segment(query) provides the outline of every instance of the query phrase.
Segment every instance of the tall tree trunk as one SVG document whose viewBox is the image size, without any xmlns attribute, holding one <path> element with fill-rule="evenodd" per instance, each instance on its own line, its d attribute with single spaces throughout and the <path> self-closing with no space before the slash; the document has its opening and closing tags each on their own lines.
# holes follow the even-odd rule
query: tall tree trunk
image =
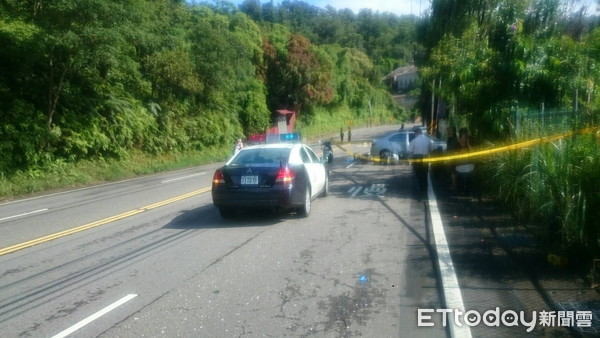
<svg viewBox="0 0 600 338">
<path fill-rule="evenodd" d="M 58 83 L 55 87 L 55 70 L 57 70 L 52 59 L 50 61 L 50 79 L 48 89 L 48 102 L 47 121 L 47 125 L 48 129 L 52 128 L 53 119 L 56 109 L 57 104 L 62 91 L 62 89 L 68 68 L 69 68 L 69 61 L 67 61 L 62 70 L 58 80 Z"/>
<path fill-rule="evenodd" d="M 430 116 L 430 120 L 433 120 L 433 118 L 435 107 L 435 79 L 432 80 L 431 99 L 431 107 Z M 427 126 L 430 124 L 428 123 L 424 124 Z M 422 121 L 422 123 L 424 122 L 426 121 Z"/>
</svg>

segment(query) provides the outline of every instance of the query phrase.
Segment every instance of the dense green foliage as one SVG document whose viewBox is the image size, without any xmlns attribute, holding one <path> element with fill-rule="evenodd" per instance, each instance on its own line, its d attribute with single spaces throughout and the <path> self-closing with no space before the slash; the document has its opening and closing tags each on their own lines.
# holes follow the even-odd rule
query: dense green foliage
<svg viewBox="0 0 600 338">
<path fill-rule="evenodd" d="M 539 0 L 498 0 L 490 1 L 468 0 L 433 0 L 430 18 L 421 23 L 420 38 L 427 51 L 422 70 L 424 92 L 433 92 L 436 99 L 446 102 L 452 123 L 465 121 L 479 141 L 516 141 L 597 125 L 600 100 L 598 93 L 600 81 L 600 30 L 596 17 L 590 17 L 579 1 Z M 597 258 L 600 253 L 600 170 L 600 134 L 594 132 L 535 147 L 506 153 L 484 159 L 483 168 L 486 186 L 513 211 L 519 221 L 534 228 L 547 249 Z M 425 117 L 431 116 L 431 103 L 422 106 Z M 559 117 L 550 119 L 550 114 Z"/>
<path fill-rule="evenodd" d="M 422 69 L 424 92 L 432 92 L 446 103 L 452 114 L 466 116 L 474 132 L 489 137 L 507 137 L 511 129 L 511 114 L 521 108 L 574 110 L 580 112 L 588 122 L 594 121 L 593 112 L 599 105 L 597 91 L 600 60 L 597 50 L 596 36 L 600 33 L 595 20 L 586 15 L 586 7 L 576 7 L 579 3 L 575 1 L 545 0 L 498 0 L 490 1 L 468 0 L 433 0 L 430 18 L 422 23 L 420 40 L 427 49 L 427 56 Z M 424 116 L 428 117 L 431 109 L 423 105 Z"/>
<path fill-rule="evenodd" d="M 0 170 L 4 172 L 48 165 L 57 160 L 75 161 L 86 158 L 126 157 L 133 148 L 151 152 L 204 148 L 223 143 L 242 133 L 241 116 L 245 117 L 249 129 L 264 127 L 268 118 L 264 87 L 258 79 L 256 62 L 261 60 L 262 43 L 260 29 L 244 15 L 221 16 L 206 8 L 190 8 L 168 1 L 156 1 L 151 7 L 144 1 L 65 1 L 46 3 L 35 1 L 5 1 L 0 8 L 0 38 L 4 46 L 1 57 L 4 61 L 0 81 L 0 96 L 2 120 L 2 140 Z M 196 53 L 206 50 L 211 53 Z"/>
<path fill-rule="evenodd" d="M 60 0 L 54 1 L 24 0 L 5 0 L 0 2 L 0 117 L 0 174 L 9 176 L 16 172 L 40 169 L 59 163 L 98 159 L 127 159 L 133 151 L 149 154 L 195 151 L 231 144 L 235 138 L 264 130 L 271 125 L 271 111 L 283 108 L 297 110 L 303 125 L 309 127 L 317 112 L 332 109 L 352 118 L 375 103 L 370 97 L 378 97 L 376 109 L 386 111 L 376 116 L 400 116 L 400 109 L 392 104 L 391 97 L 381 85 L 381 77 L 395 66 L 409 60 L 409 54 L 399 48 L 399 42 L 414 41 L 411 19 L 367 12 L 356 15 L 350 12 L 318 9 L 301 2 L 285 2 L 271 9 L 271 21 L 262 9 L 270 4 L 245 3 L 238 9 L 232 3 L 218 1 L 215 5 L 198 5 L 176 0 Z M 261 8 L 260 15 L 253 15 L 252 5 Z"/>
<path fill-rule="evenodd" d="M 279 6 L 274 6 L 272 2 L 266 1 L 262 5 L 260 0 L 245 0 L 239 8 L 257 22 L 270 24 L 277 23 L 289 27 L 292 31 L 304 36 L 317 45 L 329 45 L 334 44 L 344 47 L 359 50 L 367 54 L 374 64 L 375 68 L 379 75 L 385 75 L 397 67 L 413 62 L 414 55 L 420 48 L 416 41 L 416 17 L 411 16 L 399 17 L 390 13 L 375 13 L 369 9 L 364 9 L 356 14 L 348 9 L 336 9 L 329 6 L 324 9 L 299 1 L 283 0 Z"/>
</svg>

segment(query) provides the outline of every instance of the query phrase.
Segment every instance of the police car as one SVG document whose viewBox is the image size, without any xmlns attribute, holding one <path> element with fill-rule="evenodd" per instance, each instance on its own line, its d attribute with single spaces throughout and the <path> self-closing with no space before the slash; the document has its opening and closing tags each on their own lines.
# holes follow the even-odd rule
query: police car
<svg viewBox="0 0 600 338">
<path fill-rule="evenodd" d="M 213 203 L 219 210 L 222 217 L 228 218 L 243 210 L 258 210 L 265 209 L 294 211 L 305 217 L 310 214 L 312 202 L 318 196 L 326 196 L 329 191 L 329 179 L 326 163 L 308 146 L 300 142 L 300 135 L 296 133 L 289 134 L 265 134 L 264 143 L 257 143 L 244 148 L 230 159 L 225 165 L 215 171 L 212 183 L 212 195 Z"/>
</svg>

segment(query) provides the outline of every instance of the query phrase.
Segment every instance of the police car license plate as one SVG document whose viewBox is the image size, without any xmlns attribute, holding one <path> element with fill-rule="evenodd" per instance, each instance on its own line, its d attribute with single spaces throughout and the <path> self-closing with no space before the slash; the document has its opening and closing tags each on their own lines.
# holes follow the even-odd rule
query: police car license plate
<svg viewBox="0 0 600 338">
<path fill-rule="evenodd" d="M 244 185 L 257 185 L 258 183 L 258 176 L 242 176 L 241 179 L 241 184 Z"/>
</svg>

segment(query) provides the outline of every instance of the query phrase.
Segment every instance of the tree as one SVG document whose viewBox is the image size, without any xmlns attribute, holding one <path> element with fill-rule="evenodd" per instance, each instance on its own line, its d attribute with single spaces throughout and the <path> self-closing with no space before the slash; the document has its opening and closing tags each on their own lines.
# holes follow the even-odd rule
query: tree
<svg viewBox="0 0 600 338">
<path fill-rule="evenodd" d="M 259 0 L 245 0 L 238 6 L 240 10 L 246 14 L 253 20 L 257 22 L 263 21 L 262 8 L 261 4 Z"/>
<path fill-rule="evenodd" d="M 326 54 L 312 47 L 308 39 L 300 35 L 290 35 L 284 46 L 280 35 L 285 32 L 273 30 L 263 45 L 267 68 L 265 73 L 269 95 L 269 104 L 271 110 L 286 108 L 295 110 L 299 112 L 316 104 L 327 104 L 333 100 L 333 91 L 331 85 L 331 74 L 332 66 Z"/>
</svg>

